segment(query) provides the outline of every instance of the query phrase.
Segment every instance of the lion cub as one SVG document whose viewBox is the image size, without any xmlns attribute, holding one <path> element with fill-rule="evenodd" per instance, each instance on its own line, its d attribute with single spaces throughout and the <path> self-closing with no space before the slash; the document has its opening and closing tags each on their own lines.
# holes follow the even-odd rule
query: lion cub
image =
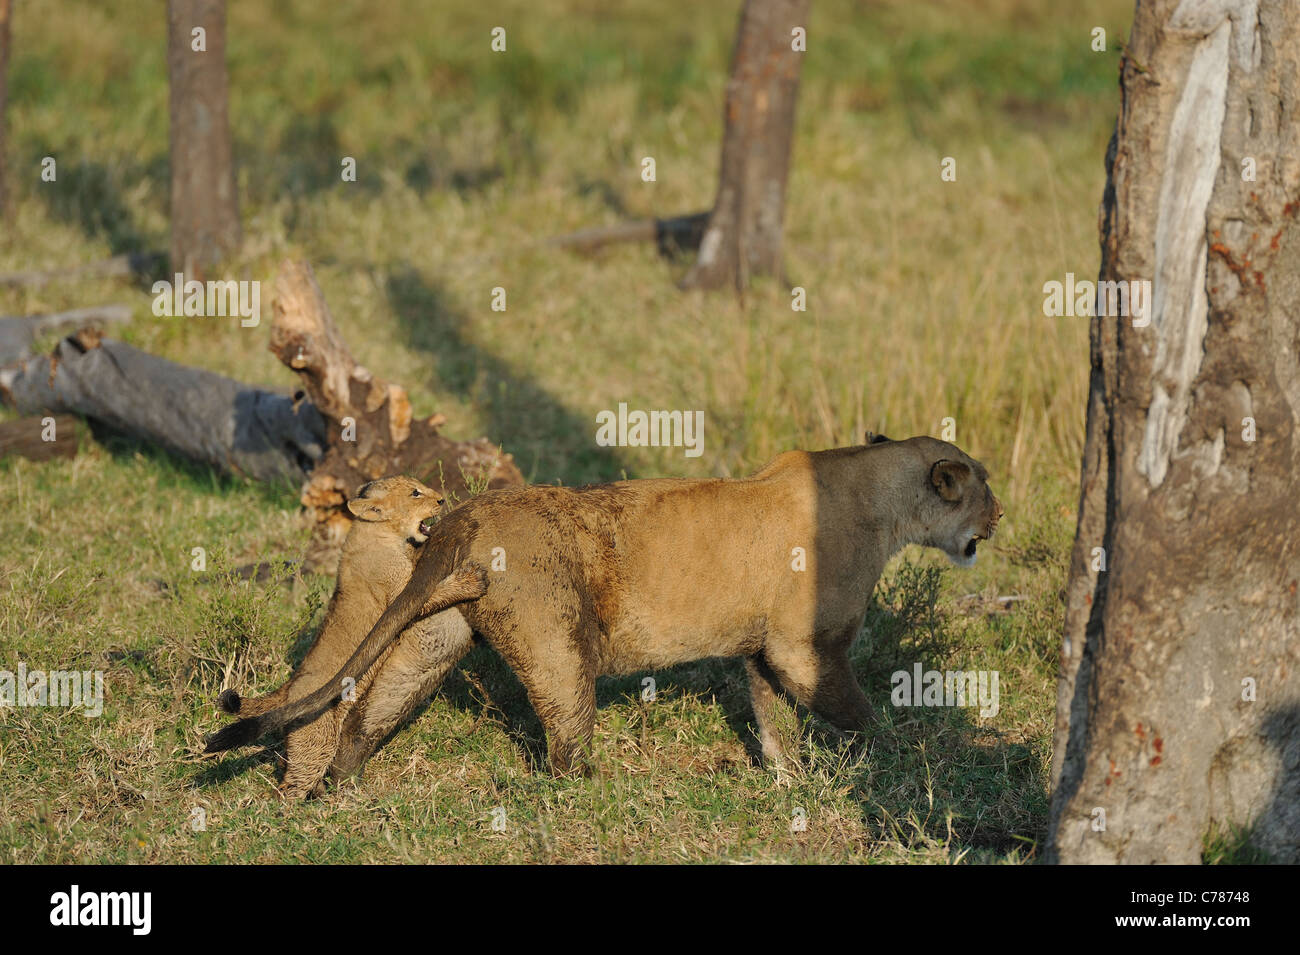
<svg viewBox="0 0 1300 955">
<path fill-rule="evenodd" d="M 218 704 L 224 711 L 244 717 L 268 712 L 311 693 L 332 679 L 410 578 L 418 545 L 427 540 L 443 500 L 437 492 L 409 477 L 392 477 L 368 483 L 346 505 L 355 519 L 343 545 L 336 586 L 316 640 L 292 678 L 276 692 L 243 702 L 233 689 L 222 693 Z M 353 702 L 362 698 L 375 670 L 344 695 L 341 703 L 309 722 L 292 728 L 286 739 L 287 764 L 281 790 L 286 797 L 295 798 L 318 794 L 323 788 L 323 780 L 338 747 L 343 720 Z"/>
</svg>

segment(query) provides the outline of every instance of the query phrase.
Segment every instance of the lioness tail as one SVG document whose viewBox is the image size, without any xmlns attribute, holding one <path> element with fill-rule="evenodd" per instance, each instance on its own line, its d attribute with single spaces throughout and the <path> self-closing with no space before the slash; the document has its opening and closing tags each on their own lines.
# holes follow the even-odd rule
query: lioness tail
<svg viewBox="0 0 1300 955">
<path fill-rule="evenodd" d="M 478 567 L 465 567 L 443 578 L 427 598 L 421 597 L 415 579 L 395 599 L 357 649 L 335 676 L 313 692 L 280 708 L 239 720 L 208 737 L 205 752 L 213 753 L 251 744 L 263 735 L 281 730 L 289 724 L 307 717 L 314 717 L 343 698 L 340 690 L 346 679 L 358 680 L 416 616 L 429 616 L 463 602 L 481 597 L 487 588 L 487 575 Z"/>
</svg>

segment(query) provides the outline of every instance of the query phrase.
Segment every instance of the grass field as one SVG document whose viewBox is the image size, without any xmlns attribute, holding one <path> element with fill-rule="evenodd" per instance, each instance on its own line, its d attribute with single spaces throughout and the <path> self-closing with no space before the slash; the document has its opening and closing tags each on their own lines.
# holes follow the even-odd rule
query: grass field
<svg viewBox="0 0 1300 955">
<path fill-rule="evenodd" d="M 777 778 L 756 766 L 743 667 L 716 660 L 657 673 L 658 699 L 642 703 L 640 677 L 601 681 L 593 777 L 558 781 L 538 771 L 542 733 L 511 671 L 487 649 L 476 649 L 423 712 L 372 759 L 363 782 L 303 805 L 276 798 L 277 748 L 214 760 L 197 756 L 227 669 L 243 691 L 279 685 L 308 647 L 333 581 L 263 586 L 194 579 L 190 549 L 202 545 L 218 574 L 248 560 L 299 557 L 307 537 L 292 489 L 241 484 L 125 441 L 92 444 L 62 464 L 0 463 L 0 668 L 104 670 L 107 702 L 99 719 L 57 709 L 0 709 L 0 858 L 10 862 L 749 861 L 1034 861 L 1045 835 L 1057 655 L 1087 390 L 1087 320 L 1043 317 L 1042 283 L 1095 272 L 1103 155 L 1117 106 L 1117 43 L 1128 31 L 1130 0 L 1094 0 L 1081 9 L 1047 0 L 816 0 L 810 25 L 786 222 L 787 273 L 808 292 L 808 311 L 792 312 L 785 287 L 759 282 L 745 296 L 682 294 L 674 285 L 687 267 L 636 244 L 585 259 L 543 246 L 545 237 L 585 227 L 707 208 L 715 186 L 727 65 L 739 3 L 542 1 L 481 3 L 246 1 L 230 4 L 231 113 L 246 243 L 231 273 L 267 283 L 288 255 L 309 259 L 351 348 L 375 373 L 408 386 L 417 414 L 446 413 L 452 437 L 488 436 L 512 453 L 529 481 L 576 484 L 619 477 L 745 475 L 781 450 L 858 443 L 866 427 L 900 438 L 956 422 L 956 442 L 986 464 L 1007 511 L 997 540 L 972 572 L 909 549 L 889 567 L 855 654 L 859 679 L 883 720 L 869 744 L 855 750 L 813 720 L 793 726 L 805 764 Z M 10 80 L 10 168 L 19 210 L 0 238 L 0 272 L 92 261 L 120 251 L 167 248 L 167 88 L 161 3 L 17 2 Z M 246 330 L 234 319 L 155 319 L 148 289 L 98 280 L 0 292 L 0 315 L 125 300 L 136 310 L 125 340 L 166 357 L 286 388 L 293 379 L 267 350 L 268 323 Z M 595 414 L 618 406 L 705 410 L 705 454 L 595 446 Z M 1001 710 L 891 707 L 890 674 L 920 661 L 926 668 L 998 670 Z M 507 27 L 508 52 L 489 51 L 491 27 Z M 340 181 L 340 156 L 357 158 L 358 182 Z M 640 181 L 641 157 L 656 157 L 657 182 Z M 39 180 L 43 156 L 58 160 L 57 182 Z M 1109 52 L 1089 48 L 1095 26 L 1108 29 Z M 940 160 L 957 159 L 957 181 L 940 181 Z M 999 613 L 988 598 L 1014 594 L 1026 598 Z M 507 288 L 507 311 L 490 310 L 494 286 Z"/>
</svg>

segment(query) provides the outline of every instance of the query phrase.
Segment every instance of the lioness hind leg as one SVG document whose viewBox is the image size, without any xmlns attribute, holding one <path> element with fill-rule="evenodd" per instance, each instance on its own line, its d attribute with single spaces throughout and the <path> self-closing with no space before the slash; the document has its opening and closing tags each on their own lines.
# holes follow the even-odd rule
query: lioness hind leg
<svg viewBox="0 0 1300 955">
<path fill-rule="evenodd" d="M 448 673 L 473 645 L 473 632 L 459 612 L 453 609 L 415 622 L 403 632 L 391 654 L 379 669 L 370 687 L 345 717 L 329 772 L 331 779 L 339 780 L 355 774 L 392 730 L 409 716 L 414 709 L 434 692 Z"/>
<path fill-rule="evenodd" d="M 532 641 L 521 641 L 510 647 L 496 647 L 507 659 L 525 687 L 532 705 L 544 729 L 552 774 L 562 776 L 587 773 L 589 769 L 585 758 L 590 752 L 595 720 L 595 665 L 584 660 L 578 648 L 586 643 L 580 636 L 563 635 L 557 639 L 540 638 Z M 522 645 L 544 649 L 530 658 L 522 660 L 516 648 Z"/>
<path fill-rule="evenodd" d="M 534 683 L 524 680 L 530 700 L 543 726 L 547 742 L 549 760 L 552 772 L 555 776 L 585 775 L 590 768 L 586 758 L 590 753 L 595 721 L 595 685 L 594 674 L 576 671 L 542 683 Z"/>
</svg>

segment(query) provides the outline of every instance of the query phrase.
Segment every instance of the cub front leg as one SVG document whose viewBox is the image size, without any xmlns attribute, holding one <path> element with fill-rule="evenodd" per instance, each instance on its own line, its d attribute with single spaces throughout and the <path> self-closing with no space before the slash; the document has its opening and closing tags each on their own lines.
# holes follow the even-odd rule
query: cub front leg
<svg viewBox="0 0 1300 955">
<path fill-rule="evenodd" d="M 279 791 L 286 799 L 298 799 L 319 795 L 323 789 L 322 781 L 336 750 L 340 720 L 338 708 L 347 704 L 342 703 L 310 722 L 289 732 L 286 738 L 286 769 Z"/>
</svg>

